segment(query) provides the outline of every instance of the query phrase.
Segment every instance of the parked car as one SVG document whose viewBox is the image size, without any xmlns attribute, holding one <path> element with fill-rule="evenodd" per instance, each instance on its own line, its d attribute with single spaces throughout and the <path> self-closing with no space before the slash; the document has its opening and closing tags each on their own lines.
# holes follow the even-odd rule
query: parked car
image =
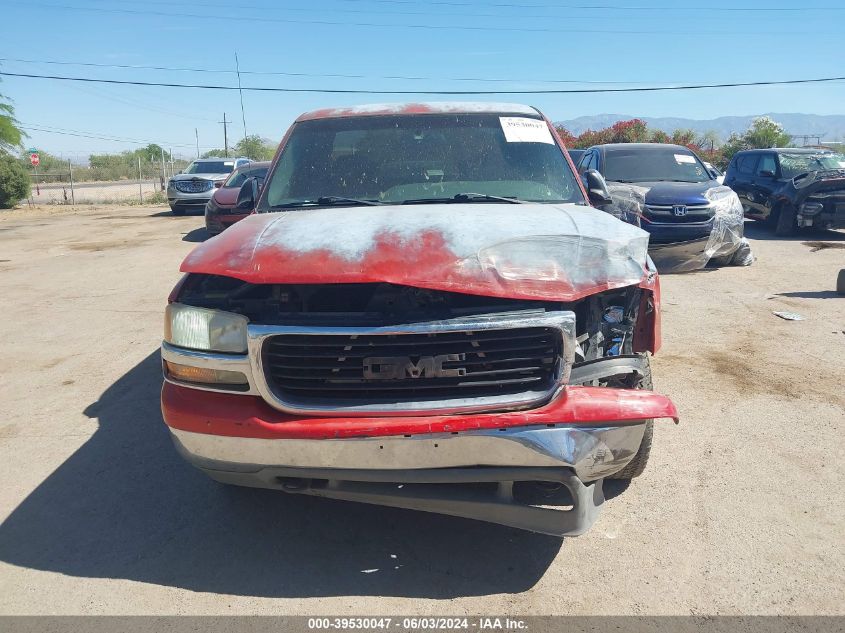
<svg viewBox="0 0 845 633">
<path fill-rule="evenodd" d="M 653 256 L 661 270 L 689 270 L 702 267 L 711 260 L 727 264 L 741 245 L 743 235 L 742 212 L 735 195 L 728 189 L 721 186 L 696 154 L 684 146 L 653 143 L 619 143 L 590 147 L 581 159 L 578 168 L 582 174 L 590 170 L 598 170 L 605 178 L 614 201 L 604 209 L 626 220 L 639 225 L 649 233 Z"/>
<path fill-rule="evenodd" d="M 747 217 L 768 222 L 779 236 L 791 235 L 800 227 L 845 228 L 845 155 L 827 150 L 804 148 L 775 148 L 740 151 L 730 161 L 724 182 L 737 193 Z"/>
<path fill-rule="evenodd" d="M 247 178 L 255 178 L 262 185 L 270 165 L 269 161 L 265 162 L 251 162 L 236 169 L 214 192 L 205 209 L 206 230 L 213 235 L 218 234 L 236 222 L 241 220 L 253 211 L 249 209 L 240 209 L 236 207 L 237 197 L 241 187 Z"/>
<path fill-rule="evenodd" d="M 185 276 L 171 294 L 164 321 L 162 414 L 181 455 L 219 482 L 468 517 L 554 535 L 581 534 L 597 517 L 604 478 L 630 479 L 641 474 L 648 460 L 655 418 L 678 418 L 671 400 L 653 392 L 648 354 L 660 348 L 660 282 L 647 254 L 648 234 L 588 205 L 610 200 L 600 175 L 590 174 L 585 192 L 542 114 L 528 106 L 479 103 L 372 106 L 320 110 L 300 116 L 289 131 L 260 193 L 251 177 L 242 186 L 238 200 L 257 211 L 193 251 L 181 265 Z M 569 512 L 537 506 L 571 505 Z"/>
<path fill-rule="evenodd" d="M 251 162 L 249 158 L 211 158 L 194 160 L 187 168 L 170 179 L 167 186 L 167 195 L 170 208 L 174 215 L 183 215 L 190 210 L 203 210 L 212 196 L 215 186 L 223 183 L 234 170 Z"/>
<path fill-rule="evenodd" d="M 586 150 L 582 149 L 566 149 L 574 165 L 578 165 L 581 159 L 586 152 Z"/>
</svg>

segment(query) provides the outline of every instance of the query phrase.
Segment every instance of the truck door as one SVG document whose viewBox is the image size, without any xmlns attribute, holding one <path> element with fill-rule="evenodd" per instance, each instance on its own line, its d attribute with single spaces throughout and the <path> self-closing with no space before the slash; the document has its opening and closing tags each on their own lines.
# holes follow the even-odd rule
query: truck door
<svg viewBox="0 0 845 633">
<path fill-rule="evenodd" d="M 773 194 L 778 182 L 778 166 L 776 157 L 774 153 L 761 154 L 752 178 L 750 191 L 754 193 L 749 203 L 753 210 L 754 214 L 766 219 L 771 211 Z"/>
<path fill-rule="evenodd" d="M 754 215 L 756 212 L 753 206 L 753 199 L 754 195 L 751 190 L 753 178 L 758 160 L 758 154 L 745 154 L 735 157 L 736 164 L 734 171 L 734 177 L 725 183 L 729 186 L 737 193 L 746 214 Z"/>
</svg>

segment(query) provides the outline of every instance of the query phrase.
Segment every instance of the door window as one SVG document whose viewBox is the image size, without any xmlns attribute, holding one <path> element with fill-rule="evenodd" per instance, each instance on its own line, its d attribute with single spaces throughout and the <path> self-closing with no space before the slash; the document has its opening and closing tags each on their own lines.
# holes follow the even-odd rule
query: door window
<svg viewBox="0 0 845 633">
<path fill-rule="evenodd" d="M 737 170 L 739 174 L 746 176 L 753 174 L 759 156 L 753 154 L 741 156 L 737 159 Z"/>
<path fill-rule="evenodd" d="M 775 174 L 777 170 L 777 164 L 774 155 L 770 154 L 765 154 L 760 158 L 755 175 L 762 176 L 764 172 L 768 172 L 771 174 Z"/>
</svg>

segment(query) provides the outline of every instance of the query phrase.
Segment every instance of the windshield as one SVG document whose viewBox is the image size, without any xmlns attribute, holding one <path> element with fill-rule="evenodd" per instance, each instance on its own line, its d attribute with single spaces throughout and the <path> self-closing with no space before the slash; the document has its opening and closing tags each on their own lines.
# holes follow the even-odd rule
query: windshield
<svg viewBox="0 0 845 633">
<path fill-rule="evenodd" d="M 183 173 L 190 174 L 219 174 L 232 172 L 234 168 L 234 161 L 193 161 L 186 169 Z"/>
<path fill-rule="evenodd" d="M 820 153 L 818 154 L 781 154 L 780 157 L 782 176 L 786 178 L 793 178 L 798 175 L 812 171 L 821 170 L 840 169 L 845 168 L 845 155 L 837 153 Z"/>
<path fill-rule="evenodd" d="M 261 203 L 261 211 L 322 199 L 341 198 L 354 200 L 332 202 L 352 206 L 363 201 L 400 204 L 409 201 L 425 204 L 469 193 L 540 202 L 584 202 L 583 195 L 562 151 L 554 142 L 545 122 L 540 119 L 483 114 L 447 115 L 365 116 L 314 120 L 296 124 L 266 187 L 267 193 Z"/>
<path fill-rule="evenodd" d="M 646 148 L 645 149 L 625 148 L 606 150 L 603 174 L 607 181 L 626 182 L 630 183 L 663 181 L 680 182 L 706 182 L 712 179 L 703 164 L 691 151 L 674 147 Z"/>
<path fill-rule="evenodd" d="M 223 186 L 225 188 L 240 188 L 246 180 L 247 178 L 254 177 L 264 179 L 266 176 L 268 170 L 268 166 L 264 166 L 262 167 L 248 167 L 242 168 L 234 172 L 225 182 Z"/>
</svg>

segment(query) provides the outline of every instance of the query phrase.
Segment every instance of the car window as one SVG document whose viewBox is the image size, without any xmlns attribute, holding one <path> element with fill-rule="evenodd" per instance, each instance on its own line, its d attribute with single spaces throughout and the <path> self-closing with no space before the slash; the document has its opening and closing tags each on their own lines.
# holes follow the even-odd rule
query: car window
<svg viewBox="0 0 845 633">
<path fill-rule="evenodd" d="M 244 166 L 229 176 L 223 186 L 225 188 L 240 188 L 248 177 L 254 177 L 262 179 L 266 177 L 268 167 L 254 167 L 252 168 Z"/>
<path fill-rule="evenodd" d="M 262 209 L 294 206 L 300 202 L 331 196 L 395 203 L 411 200 L 439 200 L 468 192 L 497 196 L 507 196 L 539 202 L 582 202 L 583 195 L 561 149 L 549 135 L 543 134 L 543 120 L 523 118 L 523 126 L 533 127 L 533 135 L 517 136 L 505 134 L 505 117 L 487 114 L 436 115 L 428 114 L 417 116 L 367 116 L 319 119 L 296 124 L 273 172 L 268 178 Z"/>
<path fill-rule="evenodd" d="M 749 154 L 738 157 L 736 164 L 738 174 L 749 175 L 753 174 L 757 162 L 758 156 L 755 154 Z"/>
<path fill-rule="evenodd" d="M 223 160 L 219 161 L 193 161 L 184 172 L 187 174 L 220 174 L 229 173 L 233 171 L 235 167 L 235 161 L 231 160 Z"/>
<path fill-rule="evenodd" d="M 604 152 L 602 173 L 608 181 L 631 183 L 664 181 L 669 182 L 709 182 L 712 178 L 698 157 L 688 149 L 679 147 L 655 145 L 647 147 L 618 147 L 606 148 Z"/>
<path fill-rule="evenodd" d="M 845 168 L 845 156 L 838 153 L 828 152 L 815 154 L 807 153 L 796 154 L 792 153 L 784 153 L 780 155 L 780 160 L 782 172 L 785 178 L 793 178 L 799 175 L 813 171 L 822 170 L 840 169 Z"/>
<path fill-rule="evenodd" d="M 760 159 L 756 170 L 756 174 L 760 175 L 764 172 L 770 172 L 774 174 L 777 170 L 777 166 L 776 161 L 774 155 L 770 154 L 763 154 Z"/>
</svg>

